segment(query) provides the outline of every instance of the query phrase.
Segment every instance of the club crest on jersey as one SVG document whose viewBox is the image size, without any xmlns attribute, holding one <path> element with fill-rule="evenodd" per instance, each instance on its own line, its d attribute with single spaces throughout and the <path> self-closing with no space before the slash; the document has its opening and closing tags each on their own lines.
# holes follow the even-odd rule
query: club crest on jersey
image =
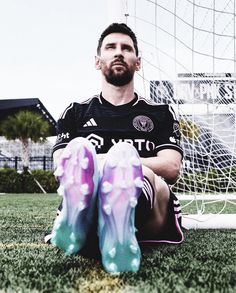
<svg viewBox="0 0 236 293">
<path fill-rule="evenodd" d="M 154 126 L 153 122 L 149 117 L 142 115 L 138 115 L 140 116 L 136 116 L 133 120 L 133 126 L 139 131 L 147 132 L 151 132 L 153 130 Z"/>
</svg>

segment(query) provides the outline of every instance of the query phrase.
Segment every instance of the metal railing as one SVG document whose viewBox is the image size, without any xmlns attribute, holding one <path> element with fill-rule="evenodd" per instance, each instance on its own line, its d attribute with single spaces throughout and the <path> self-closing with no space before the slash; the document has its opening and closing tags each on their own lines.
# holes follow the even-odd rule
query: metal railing
<svg viewBox="0 0 236 293">
<path fill-rule="evenodd" d="M 35 156 L 30 158 L 29 168 L 32 170 L 37 169 L 49 170 L 53 170 L 53 158 L 48 156 Z M 22 170 L 23 168 L 22 161 L 21 157 L 17 156 L 13 157 L 5 157 L 7 156 L 1 157 L 0 155 L 0 168 L 13 168 L 16 170 Z"/>
</svg>

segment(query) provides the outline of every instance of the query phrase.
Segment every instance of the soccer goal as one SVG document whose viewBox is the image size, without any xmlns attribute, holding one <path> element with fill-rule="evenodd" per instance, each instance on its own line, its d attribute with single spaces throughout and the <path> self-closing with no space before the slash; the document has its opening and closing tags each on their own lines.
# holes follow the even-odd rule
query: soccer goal
<svg viewBox="0 0 236 293">
<path fill-rule="evenodd" d="M 136 91 L 148 99 L 152 99 L 160 103 L 167 103 L 172 105 L 179 117 L 184 153 L 183 167 L 180 178 L 172 188 L 182 202 L 183 218 L 183 225 L 187 228 L 236 228 L 236 124 L 235 120 L 236 98 L 236 0 L 168 0 L 123 0 L 110 2 L 116 2 L 112 17 L 124 17 L 120 21 L 125 21 L 137 34 L 143 65 L 136 79 Z"/>
</svg>

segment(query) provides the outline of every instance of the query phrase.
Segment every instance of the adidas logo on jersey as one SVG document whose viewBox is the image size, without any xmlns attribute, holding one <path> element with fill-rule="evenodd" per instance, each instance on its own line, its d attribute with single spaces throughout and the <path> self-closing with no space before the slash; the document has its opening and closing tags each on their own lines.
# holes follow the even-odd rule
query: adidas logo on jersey
<svg viewBox="0 0 236 293">
<path fill-rule="evenodd" d="M 92 118 L 84 124 L 83 127 L 96 126 L 97 126 L 97 124 L 93 118 Z"/>
</svg>

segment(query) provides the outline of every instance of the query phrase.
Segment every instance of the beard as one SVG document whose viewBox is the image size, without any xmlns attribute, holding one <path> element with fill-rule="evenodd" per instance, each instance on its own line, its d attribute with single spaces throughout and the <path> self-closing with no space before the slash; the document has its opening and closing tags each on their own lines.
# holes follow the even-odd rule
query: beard
<svg viewBox="0 0 236 293">
<path fill-rule="evenodd" d="M 109 67 L 104 68 L 103 73 L 105 78 L 107 82 L 115 86 L 123 86 L 131 82 L 134 76 L 134 74 L 135 70 L 133 66 L 129 68 L 126 64 L 124 67 L 124 69 L 120 70 L 114 70 L 112 66 L 112 65 L 108 68 Z"/>
</svg>

